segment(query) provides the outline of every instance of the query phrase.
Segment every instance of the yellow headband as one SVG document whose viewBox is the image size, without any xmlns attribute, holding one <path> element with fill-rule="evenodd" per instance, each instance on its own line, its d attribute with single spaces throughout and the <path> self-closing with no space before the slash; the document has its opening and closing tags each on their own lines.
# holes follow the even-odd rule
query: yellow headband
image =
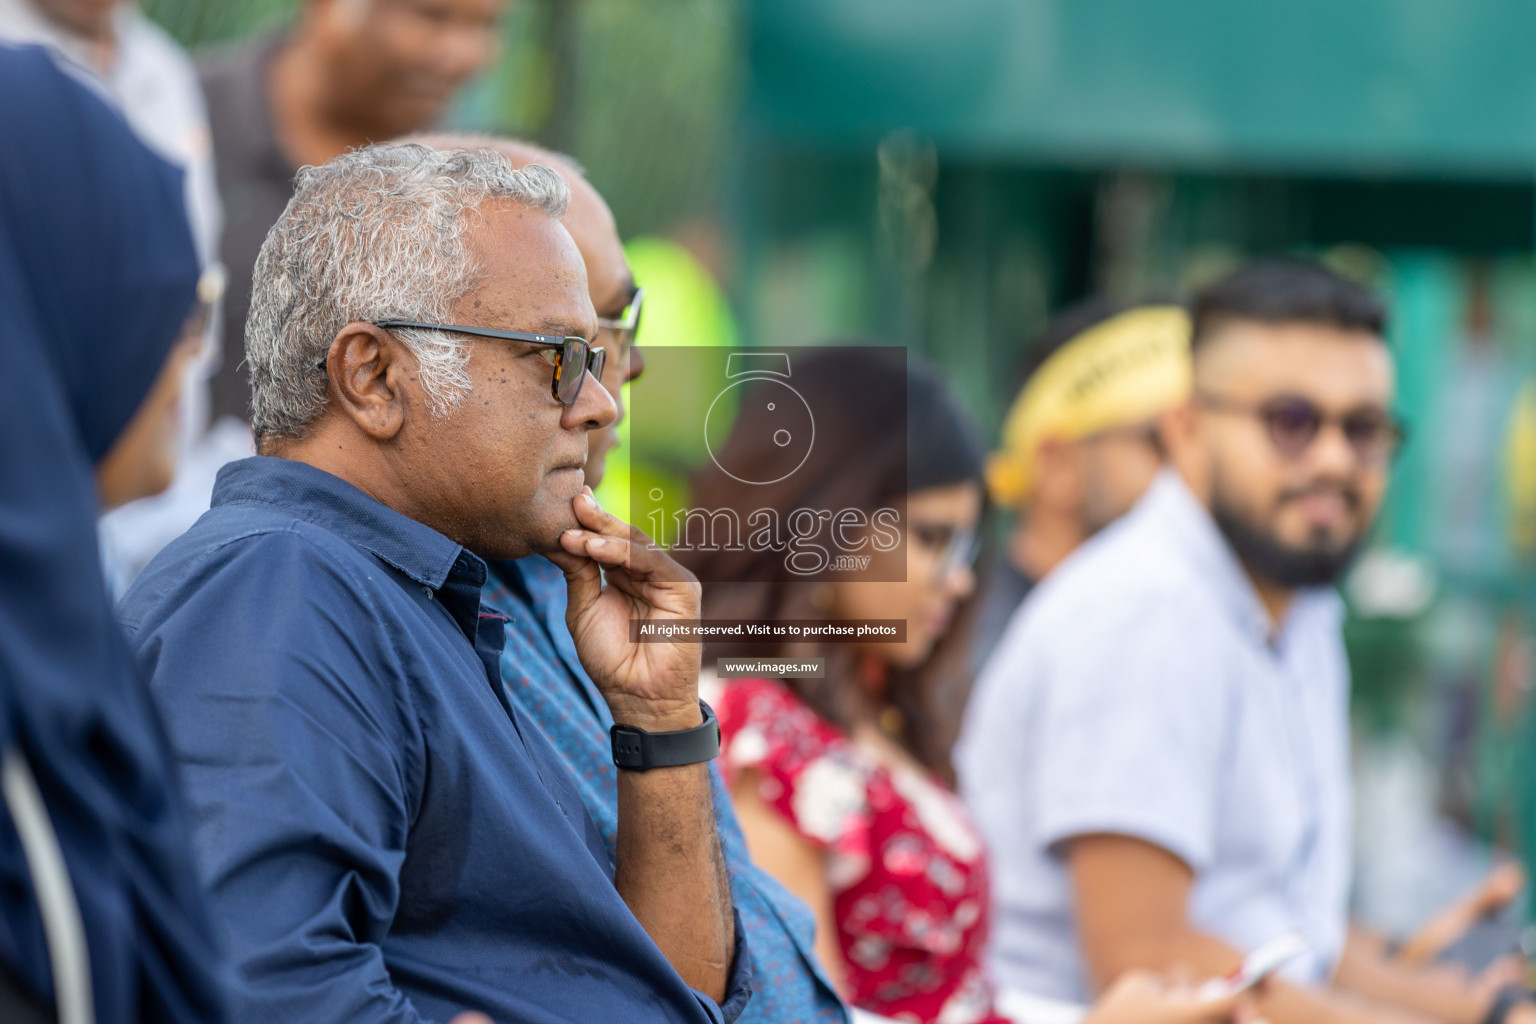
<svg viewBox="0 0 1536 1024">
<path fill-rule="evenodd" d="M 1076 440 L 1113 428 L 1145 422 L 1185 401 L 1191 390 L 1190 323 L 1184 310 L 1173 306 L 1147 306 L 1128 310 L 1075 335 L 1047 358 L 1026 383 L 1007 416 L 1002 433 L 1003 449 L 989 457 L 986 479 L 995 502 L 1010 507 L 1027 499 L 1033 486 L 1039 445 L 1047 439 Z"/>
</svg>

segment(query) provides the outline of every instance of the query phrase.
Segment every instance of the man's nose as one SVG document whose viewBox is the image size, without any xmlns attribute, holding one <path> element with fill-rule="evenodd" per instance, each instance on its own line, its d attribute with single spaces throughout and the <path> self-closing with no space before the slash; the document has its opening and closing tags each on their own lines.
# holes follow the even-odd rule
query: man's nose
<svg viewBox="0 0 1536 1024">
<path fill-rule="evenodd" d="M 1310 468 L 1317 472 L 1342 476 L 1351 475 L 1367 467 L 1346 437 L 1342 425 L 1335 421 L 1323 425 L 1306 454 Z"/>
<path fill-rule="evenodd" d="M 612 425 L 618 419 L 618 409 L 612 396 L 599 380 L 587 371 L 577 400 L 564 408 L 563 425 L 569 429 L 598 429 Z"/>
</svg>

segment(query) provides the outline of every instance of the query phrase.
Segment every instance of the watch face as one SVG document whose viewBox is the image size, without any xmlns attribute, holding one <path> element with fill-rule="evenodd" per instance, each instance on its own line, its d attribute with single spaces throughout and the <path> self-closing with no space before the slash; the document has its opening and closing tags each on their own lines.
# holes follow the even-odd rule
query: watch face
<svg viewBox="0 0 1536 1024">
<path fill-rule="evenodd" d="M 713 400 L 705 421 L 705 439 L 712 459 L 723 472 L 742 483 L 762 485 L 776 483 L 790 476 L 803 465 L 812 450 L 815 430 L 811 410 L 801 395 L 787 383 L 771 377 L 747 377 L 730 384 Z M 711 419 L 719 409 L 722 415 L 729 415 L 739 402 L 736 421 L 750 417 L 764 425 L 770 444 L 763 447 L 772 454 L 765 460 L 759 451 L 752 465 L 734 465 L 731 451 L 723 443 L 719 448 L 710 439 L 728 433 L 712 429 Z"/>
</svg>

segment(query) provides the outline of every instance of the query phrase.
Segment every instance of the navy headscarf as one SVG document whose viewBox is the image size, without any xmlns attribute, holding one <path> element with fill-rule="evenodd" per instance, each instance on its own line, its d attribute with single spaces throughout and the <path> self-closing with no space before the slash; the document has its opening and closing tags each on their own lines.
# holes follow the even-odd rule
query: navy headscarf
<svg viewBox="0 0 1536 1024">
<path fill-rule="evenodd" d="M 140 145 L 117 115 L 38 50 L 0 47 L 0 555 L 0 750 L 20 750 L 31 767 L 61 846 L 84 921 L 98 1023 L 222 1021 L 222 963 L 216 951 L 161 728 L 112 613 L 99 564 L 93 470 L 143 401 L 193 303 L 198 269 L 186 218 L 180 174 Z M 22 987 L 51 1003 L 54 987 L 33 881 L 9 815 L 0 806 L 0 962 Z"/>
</svg>

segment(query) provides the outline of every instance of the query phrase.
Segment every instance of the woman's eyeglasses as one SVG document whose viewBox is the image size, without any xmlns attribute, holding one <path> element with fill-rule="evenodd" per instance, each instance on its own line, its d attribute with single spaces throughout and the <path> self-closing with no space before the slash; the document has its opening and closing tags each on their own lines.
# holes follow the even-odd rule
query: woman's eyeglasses
<svg viewBox="0 0 1536 1024">
<path fill-rule="evenodd" d="M 1216 410 L 1255 416 L 1261 421 L 1274 448 L 1285 458 L 1298 458 L 1313 444 L 1325 425 L 1337 424 L 1358 461 L 1373 468 L 1386 465 L 1405 440 L 1407 433 L 1405 425 L 1388 411 L 1373 407 L 1364 407 L 1341 414 L 1329 414 L 1311 400 L 1298 396 L 1281 396 L 1257 403 L 1246 403 L 1210 395 L 1200 395 L 1197 400 L 1203 405 Z"/>
<path fill-rule="evenodd" d="M 588 372 L 600 380 L 606 360 L 606 350 L 600 346 L 595 347 L 586 339 L 498 329 L 395 320 L 376 322 L 375 326 L 387 329 L 406 328 L 448 331 L 479 337 L 515 341 L 553 350 L 554 377 L 551 386 L 551 395 L 565 405 L 575 404 Z"/>
<path fill-rule="evenodd" d="M 911 527 L 912 535 L 922 546 L 936 553 L 933 574 L 934 581 L 942 581 L 961 569 L 973 567 L 980 551 L 981 539 L 975 529 L 960 529 L 948 524 L 913 522 Z"/>
</svg>

